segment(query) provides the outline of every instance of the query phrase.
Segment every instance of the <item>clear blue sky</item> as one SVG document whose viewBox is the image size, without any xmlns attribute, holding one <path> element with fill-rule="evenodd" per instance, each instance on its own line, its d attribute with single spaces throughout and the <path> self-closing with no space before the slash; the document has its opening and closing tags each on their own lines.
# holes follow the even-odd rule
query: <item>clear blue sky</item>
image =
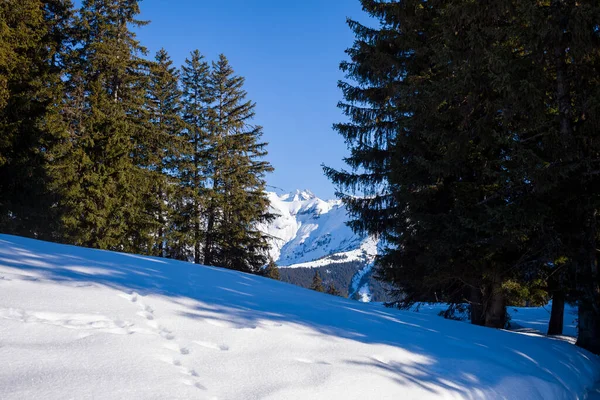
<svg viewBox="0 0 600 400">
<path fill-rule="evenodd" d="M 237 74 L 246 78 L 245 88 L 249 99 L 257 103 L 255 123 L 264 126 L 264 139 L 269 143 L 267 160 L 271 162 L 276 171 L 267 177 L 268 184 L 287 190 L 310 189 L 320 198 L 333 198 L 334 187 L 322 174 L 321 163 L 338 168 L 344 165 L 342 159 L 348 152 L 342 138 L 332 128 L 332 123 L 344 120 L 336 104 L 343 98 L 336 84 L 343 76 L 338 67 L 345 56 L 344 50 L 353 43 L 353 35 L 346 23 L 346 17 L 366 21 L 359 0 L 216 0 L 146 0 L 139 3 L 142 11 L 141 19 L 151 20 L 150 24 L 139 30 L 138 37 L 152 55 L 163 46 L 168 51 L 176 65 L 181 65 L 192 50 L 196 48 L 210 60 L 214 60 L 220 52 L 226 55 Z"/>
</svg>

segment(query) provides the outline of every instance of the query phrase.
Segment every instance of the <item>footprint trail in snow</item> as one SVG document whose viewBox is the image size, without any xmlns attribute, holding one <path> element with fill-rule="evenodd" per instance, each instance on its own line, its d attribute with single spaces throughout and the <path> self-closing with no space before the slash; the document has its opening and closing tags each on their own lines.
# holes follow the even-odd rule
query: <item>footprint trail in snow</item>
<svg viewBox="0 0 600 400">
<path fill-rule="evenodd" d="M 166 341 L 162 346 L 166 349 L 176 353 L 176 357 L 170 358 L 162 358 L 162 360 L 176 367 L 181 374 L 186 376 L 180 380 L 184 385 L 192 386 L 201 390 L 207 390 L 207 388 L 196 379 L 200 377 L 195 369 L 189 367 L 183 362 L 181 358 L 191 354 L 190 348 L 179 344 L 176 339 L 176 335 L 169 329 L 159 324 L 153 308 L 144 302 L 143 296 L 135 292 L 129 294 L 125 293 L 119 295 L 137 306 L 140 310 L 136 314 L 146 319 L 147 325 L 158 335 Z"/>
</svg>

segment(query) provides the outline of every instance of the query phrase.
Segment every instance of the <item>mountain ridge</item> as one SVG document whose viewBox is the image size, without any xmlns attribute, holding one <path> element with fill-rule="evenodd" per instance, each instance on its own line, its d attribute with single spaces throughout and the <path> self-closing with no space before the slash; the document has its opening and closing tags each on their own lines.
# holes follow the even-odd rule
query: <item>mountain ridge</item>
<svg viewBox="0 0 600 400">
<path fill-rule="evenodd" d="M 261 226 L 261 230 L 270 236 L 270 258 L 280 267 L 283 280 L 305 287 L 310 287 L 315 270 L 321 274 L 326 285 L 332 284 L 341 291 L 342 295 L 355 298 L 363 302 L 374 301 L 388 301 L 384 287 L 373 278 L 374 259 L 378 251 L 378 242 L 375 238 L 354 233 L 347 224 L 348 218 L 347 209 L 340 199 L 323 200 L 307 189 L 299 189 L 289 192 L 278 188 L 277 192 L 266 192 L 270 202 L 270 212 L 277 216 L 271 223 Z"/>
<path fill-rule="evenodd" d="M 270 203 L 269 211 L 277 216 L 271 223 L 262 225 L 260 229 L 271 237 L 270 242 L 271 248 L 268 255 L 281 267 L 313 267 L 336 262 L 362 260 L 366 262 L 371 262 L 377 253 L 377 241 L 370 237 L 354 233 L 347 225 L 348 217 L 345 205 L 339 200 L 322 200 L 307 189 L 300 189 L 290 192 L 266 192 Z"/>
</svg>

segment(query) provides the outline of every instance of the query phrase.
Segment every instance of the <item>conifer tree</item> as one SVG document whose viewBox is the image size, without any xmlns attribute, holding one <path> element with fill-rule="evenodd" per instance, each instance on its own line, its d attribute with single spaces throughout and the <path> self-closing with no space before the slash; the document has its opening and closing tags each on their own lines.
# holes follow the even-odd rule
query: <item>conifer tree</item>
<svg viewBox="0 0 600 400">
<path fill-rule="evenodd" d="M 399 300 L 396 304 L 405 308 L 415 301 L 428 301 L 437 296 L 448 302 L 458 302 L 470 297 L 473 323 L 502 328 L 506 320 L 503 282 L 512 277 L 530 240 L 530 216 L 523 194 L 530 191 L 525 171 L 539 160 L 534 157 L 525 157 L 523 149 L 515 145 L 513 123 L 524 118 L 531 105 L 524 106 L 517 96 L 503 96 L 516 83 L 505 79 L 512 74 L 528 73 L 504 27 L 505 18 L 512 18 L 510 2 L 478 4 L 461 1 L 423 5 L 420 1 L 383 3 L 365 0 L 363 6 L 367 12 L 380 20 L 380 30 L 369 29 L 355 22 L 350 23 L 357 37 L 354 47 L 348 50 L 351 60 L 342 64 L 342 69 L 358 84 L 340 83 L 347 102 L 340 105 L 351 121 L 335 126 L 351 146 L 351 155 L 346 160 L 353 170 L 349 172 L 326 169 L 328 176 L 345 190 L 361 189 L 367 196 L 341 195 L 355 219 L 352 223 L 353 229 L 379 235 L 389 247 L 378 260 L 379 275 L 397 285 Z M 521 134 L 524 141 L 530 133 L 528 124 Z"/>
<path fill-rule="evenodd" d="M 209 105 L 213 102 L 213 95 L 208 83 L 210 69 L 208 64 L 198 50 L 194 50 L 182 68 L 182 78 L 183 96 L 182 101 L 185 126 L 183 137 L 187 144 L 186 151 L 182 153 L 177 167 L 179 184 L 177 196 L 179 204 L 175 218 L 175 230 L 179 237 L 180 258 L 187 259 L 188 248 L 192 250 L 191 258 L 198 264 L 203 260 L 202 246 L 205 239 L 206 229 L 204 218 L 205 214 L 207 190 L 206 191 L 207 179 L 211 172 L 210 155 L 212 148 L 210 144 L 209 123 L 212 110 Z"/>
<path fill-rule="evenodd" d="M 566 261 L 552 264 L 563 268 L 553 271 L 554 292 L 559 298 L 572 291 L 578 300 L 579 324 L 578 345 L 600 355 L 600 275 L 598 271 L 598 244 L 597 214 L 599 207 L 599 175 L 597 165 L 600 148 L 596 138 L 600 104 L 597 100 L 600 89 L 595 73 L 600 65 L 600 32 L 598 28 L 600 5 L 593 1 L 574 2 L 558 0 L 538 4 L 529 14 L 528 29 L 523 37 L 529 48 L 534 49 L 538 62 L 539 73 L 547 79 L 545 89 L 549 94 L 547 102 L 550 106 L 542 109 L 550 123 L 532 144 L 543 154 L 545 168 L 538 170 L 534 181 L 539 196 L 552 220 L 549 230 L 554 237 L 553 258 Z M 562 310 L 554 310 L 554 301 L 552 314 L 561 320 Z M 562 301 L 556 301 L 559 308 Z"/>
<path fill-rule="evenodd" d="M 60 188 L 62 219 L 69 243 L 93 247 L 129 251 L 139 250 L 149 233 L 145 225 L 143 198 L 150 185 L 146 173 L 137 166 L 133 155 L 145 132 L 142 119 L 145 90 L 145 62 L 139 57 L 146 51 L 140 45 L 130 27 L 145 24 L 135 19 L 139 11 L 138 1 L 102 0 L 85 0 L 75 26 L 79 41 L 68 59 L 66 87 L 67 91 L 63 115 L 67 118 L 70 147 L 57 157 L 56 178 Z"/>
<path fill-rule="evenodd" d="M 61 96 L 62 87 L 61 72 L 64 50 L 69 45 L 72 4 L 67 0 L 34 0 L 16 1 L 10 0 L 0 3 L 0 231 L 46 239 L 55 239 L 58 229 L 53 210 L 54 198 L 51 188 L 51 180 L 48 172 L 51 148 L 55 145 L 55 135 L 48 122 Z"/>
<path fill-rule="evenodd" d="M 145 116 L 148 120 L 147 131 L 138 145 L 137 152 L 138 164 L 146 171 L 151 186 L 144 206 L 151 232 L 148 252 L 154 255 L 166 257 L 169 253 L 168 248 L 173 240 L 175 248 L 179 242 L 176 225 L 170 224 L 177 216 L 178 210 L 174 207 L 177 203 L 175 196 L 178 192 L 179 159 L 186 143 L 182 138 L 183 122 L 180 116 L 181 110 L 181 94 L 179 88 L 179 74 L 165 50 L 161 49 L 156 53 L 155 62 L 150 64 Z"/>
<path fill-rule="evenodd" d="M 279 280 L 281 280 L 279 269 L 276 264 L 273 260 L 270 260 L 270 261 L 267 265 L 264 270 L 263 275 L 272 279 Z"/>
<path fill-rule="evenodd" d="M 311 283 L 310 289 L 314 290 L 318 292 L 325 292 L 325 289 L 323 285 L 322 279 L 319 273 L 318 269 L 315 269 L 315 274 L 313 278 L 312 285 Z"/>
<path fill-rule="evenodd" d="M 341 195 L 355 219 L 352 223 L 354 229 L 380 235 L 389 248 L 378 261 L 380 276 L 395 283 L 405 297 L 395 304 L 403 305 L 440 295 L 446 302 L 470 300 L 472 323 L 503 326 L 507 283 L 546 279 L 558 310 L 552 312 L 559 318 L 565 293 L 573 291 L 580 300 L 580 345 L 599 353 L 600 282 L 597 270 L 596 242 L 598 238 L 596 226 L 598 175 L 596 165 L 598 150 L 594 136 L 598 86 L 593 73 L 599 62 L 597 17 L 600 11 L 597 3 L 560 1 L 538 2 L 503 1 L 476 3 L 461 0 L 424 4 L 419 1 L 389 2 L 361 1 L 365 10 L 380 21 L 380 29 L 370 29 L 351 20 L 350 24 L 358 38 L 342 68 L 357 84 L 340 83 L 347 102 L 340 105 L 351 120 L 336 127 L 350 144 L 349 172 L 326 169 L 326 173 L 344 190 L 360 189 L 366 196 Z"/>
<path fill-rule="evenodd" d="M 268 213 L 269 202 L 265 194 L 265 174 L 273 170 L 271 165 L 263 159 L 266 154 L 266 143 L 260 141 L 262 134 L 262 127 L 250 123 L 255 115 L 255 104 L 246 99 L 246 93 L 243 89 L 244 78 L 235 75 L 225 56 L 220 54 L 218 61 L 213 63 L 209 81 L 209 90 L 214 99 L 208 113 L 209 119 L 209 145 L 205 219 L 206 225 L 204 248 L 204 263 L 208 265 L 217 265 L 232 269 L 255 272 L 267 261 L 268 244 L 266 235 L 258 230 L 258 224 L 271 220 L 273 216 Z"/>
</svg>

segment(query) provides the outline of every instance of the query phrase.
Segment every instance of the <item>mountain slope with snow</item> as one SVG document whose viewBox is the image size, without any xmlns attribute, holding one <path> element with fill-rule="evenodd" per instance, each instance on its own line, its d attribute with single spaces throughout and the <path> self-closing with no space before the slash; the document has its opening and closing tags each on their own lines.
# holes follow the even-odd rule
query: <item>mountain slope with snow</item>
<svg viewBox="0 0 600 400">
<path fill-rule="evenodd" d="M 580 399 L 600 376 L 599 358 L 566 342 L 553 339 L 479 327 L 424 314 L 387 309 L 378 304 L 364 304 L 243 273 L 170 260 L 66 246 L 0 234 L 0 399 L 120 399 L 401 399 Z"/>
<path fill-rule="evenodd" d="M 373 262 L 378 250 L 378 242 L 374 238 L 355 234 L 346 224 L 348 217 L 346 208 L 340 200 L 321 200 L 308 190 L 298 190 L 290 193 L 267 192 L 271 205 L 270 212 L 278 216 L 270 223 L 260 228 L 271 237 L 270 257 L 275 260 L 279 267 L 296 270 L 287 272 L 282 275 L 283 279 L 308 288 L 312 281 L 313 269 L 320 268 L 326 285 L 332 284 L 343 293 L 353 297 L 356 293 L 362 301 L 389 301 L 379 283 L 374 281 L 372 274 Z M 350 280 L 340 278 L 347 276 L 346 270 L 353 268 L 354 275 Z M 310 269 L 310 273 L 302 271 L 297 269 Z"/>
<path fill-rule="evenodd" d="M 271 206 L 270 212 L 277 215 L 276 219 L 266 226 L 261 227 L 263 231 L 271 236 L 271 249 L 270 256 L 282 267 L 294 267 L 321 266 L 327 263 L 360 260 L 371 261 L 377 250 L 377 244 L 373 239 L 355 234 L 345 223 L 348 219 L 346 207 L 338 200 L 323 201 L 307 190 L 298 190 L 291 193 L 280 194 L 273 192 L 267 193 Z M 315 262 L 326 257 L 326 261 Z M 337 255 L 337 257 L 327 257 L 332 255 Z"/>
</svg>

